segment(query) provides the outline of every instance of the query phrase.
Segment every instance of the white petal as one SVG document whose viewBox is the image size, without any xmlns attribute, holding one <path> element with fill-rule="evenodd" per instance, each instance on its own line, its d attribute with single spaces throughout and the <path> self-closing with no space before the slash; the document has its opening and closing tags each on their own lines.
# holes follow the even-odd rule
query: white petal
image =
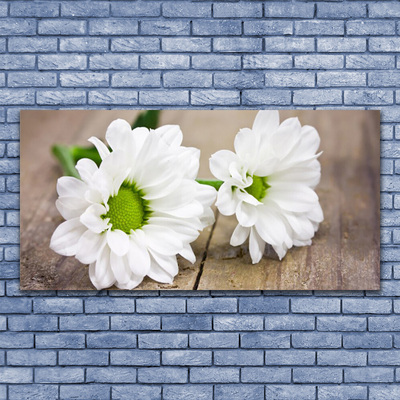
<svg viewBox="0 0 400 400">
<path fill-rule="evenodd" d="M 299 142 L 301 138 L 301 125 L 298 118 L 289 118 L 281 124 L 276 132 L 273 136 L 271 141 L 273 146 L 274 152 L 278 157 L 279 159 L 283 159 Z"/>
<path fill-rule="evenodd" d="M 176 255 L 182 249 L 183 245 L 181 240 L 175 235 L 173 230 L 165 227 L 155 227 L 149 224 L 142 227 L 142 229 L 145 234 L 145 238 L 146 244 L 150 249 L 155 251 L 160 254 L 168 256 Z"/>
<path fill-rule="evenodd" d="M 220 150 L 212 155 L 209 162 L 210 171 L 217 179 L 225 181 L 230 178 L 229 169 L 229 165 L 233 162 L 237 162 L 238 158 L 236 154 L 231 151 L 227 150 Z"/>
<path fill-rule="evenodd" d="M 127 257 L 125 256 L 120 256 L 111 251 L 110 258 L 110 262 L 111 268 L 117 282 L 123 284 L 129 282 L 131 274 Z"/>
<path fill-rule="evenodd" d="M 127 253 L 129 249 L 129 239 L 128 235 L 124 232 L 118 229 L 114 230 L 109 230 L 107 233 L 107 242 L 110 248 L 117 256 L 121 257 L 127 254 Z"/>
<path fill-rule="evenodd" d="M 82 224 L 95 233 L 100 233 L 104 231 L 108 228 L 108 219 L 101 218 L 102 215 L 106 214 L 106 210 L 104 206 L 100 204 L 93 204 L 80 216 L 80 220 Z"/>
<path fill-rule="evenodd" d="M 191 244 L 186 244 L 182 250 L 179 253 L 181 256 L 193 264 L 196 260 L 196 257 L 190 245 Z"/>
<path fill-rule="evenodd" d="M 165 271 L 166 275 L 171 277 L 171 283 L 173 277 L 176 276 L 179 270 L 177 262 L 176 256 L 164 256 L 153 251 L 150 251 L 152 261 L 154 260 L 156 264 L 157 265 L 163 270 Z M 152 262 L 148 276 L 152 278 L 153 279 L 151 274 L 155 273 L 154 272 L 154 266 L 153 262 Z"/>
<path fill-rule="evenodd" d="M 250 232 L 249 246 L 249 250 L 252 261 L 253 265 L 254 264 L 258 263 L 261 259 L 263 255 L 265 247 L 265 243 L 262 239 L 258 234 L 256 230 L 257 229 L 252 228 Z"/>
<path fill-rule="evenodd" d="M 196 148 L 190 147 L 179 147 L 179 158 L 178 162 L 184 169 L 184 176 L 191 179 L 195 179 L 198 174 L 200 162 L 200 150 Z"/>
<path fill-rule="evenodd" d="M 217 198 L 216 205 L 220 213 L 227 216 L 234 214 L 237 208 L 238 200 L 235 194 L 236 190 L 232 190 L 232 186 L 228 183 L 223 183 L 218 192 Z"/>
<path fill-rule="evenodd" d="M 254 196 L 250 194 L 246 191 L 241 190 L 237 190 L 236 192 L 237 198 L 241 201 L 245 202 L 251 205 L 256 206 L 262 204 L 262 202 L 261 202 L 254 197 Z"/>
<path fill-rule="evenodd" d="M 135 238 L 130 238 L 130 247 L 128 253 L 128 260 L 130 269 L 132 273 L 138 276 L 142 276 L 142 277 L 146 276 L 150 268 L 150 257 L 148 252 L 145 246 L 139 244 Z"/>
<path fill-rule="evenodd" d="M 256 228 L 258 233 L 262 238 L 266 242 L 272 245 L 278 245 L 284 242 L 287 235 L 286 227 L 284 222 L 279 214 L 274 212 L 270 210 L 266 207 L 260 207 L 258 219 L 256 223 Z"/>
<path fill-rule="evenodd" d="M 151 266 L 149 271 L 147 275 L 152 279 L 158 282 L 163 283 L 172 284 L 174 276 L 173 276 L 167 272 L 167 271 L 160 267 L 154 259 L 152 259 L 151 262 Z"/>
<path fill-rule="evenodd" d="M 183 138 L 182 132 L 179 125 L 164 125 L 154 130 L 153 133 L 157 134 L 167 145 L 173 147 L 177 147 L 181 145 Z"/>
<path fill-rule="evenodd" d="M 236 216 L 240 225 L 244 227 L 250 227 L 254 225 L 257 221 L 258 216 L 257 207 L 244 202 L 239 202 L 239 203 L 236 210 Z"/>
<path fill-rule="evenodd" d="M 275 110 L 260 110 L 257 114 L 255 119 L 253 123 L 252 130 L 262 135 L 270 135 L 274 133 L 278 129 L 279 125 L 279 112 Z"/>
<path fill-rule="evenodd" d="M 64 197 L 59 197 L 56 201 L 56 207 L 65 220 L 79 217 L 86 209 L 90 204 L 86 200 L 82 198 L 74 197 L 62 196 Z"/>
<path fill-rule="evenodd" d="M 243 244 L 249 236 L 251 228 L 247 227 L 244 227 L 239 224 L 238 224 L 235 229 L 230 240 L 230 244 L 233 246 L 237 246 Z"/>
<path fill-rule="evenodd" d="M 235 138 L 234 142 L 234 146 L 236 153 L 240 159 L 245 160 L 252 162 L 256 161 L 257 153 L 258 155 L 259 142 L 259 138 L 251 129 L 245 128 L 239 131 Z"/>
<path fill-rule="evenodd" d="M 110 153 L 110 151 L 106 145 L 100 140 L 96 137 L 92 137 L 87 140 L 90 142 L 95 146 L 101 158 L 101 159 L 105 159 Z"/>
<path fill-rule="evenodd" d="M 102 250 L 103 245 L 105 241 L 105 234 L 98 234 L 91 231 L 87 230 L 81 237 L 78 243 L 78 249 L 76 255 L 76 257 L 81 263 L 86 264 L 94 263 L 97 260 L 99 252 Z"/>
<path fill-rule="evenodd" d="M 132 274 L 131 273 L 130 279 L 128 282 L 124 283 L 116 282 L 116 286 L 120 289 L 125 290 L 131 290 L 138 286 L 143 280 L 143 278 L 145 277 Z"/>
<path fill-rule="evenodd" d="M 286 245 L 284 244 L 281 245 L 273 246 L 273 248 L 277 254 L 279 258 L 279 260 L 283 260 L 282 259 L 286 254 L 288 249 Z"/>
<path fill-rule="evenodd" d="M 211 206 L 214 202 L 217 196 L 217 190 L 213 187 L 208 185 L 198 184 L 196 186 L 197 190 L 196 191 L 196 199 L 202 203 L 204 207 L 209 206 Z"/>
<path fill-rule="evenodd" d="M 85 182 L 73 177 L 65 176 L 57 179 L 57 192 L 59 196 L 83 198 L 86 190 L 88 188 Z"/>
<path fill-rule="evenodd" d="M 311 210 L 307 213 L 307 217 L 312 221 L 317 223 L 321 223 L 323 221 L 324 217 L 322 209 L 320 205 L 320 203 L 316 202 L 313 206 Z"/>
<path fill-rule="evenodd" d="M 307 241 L 314 236 L 314 228 L 312 224 L 308 218 L 303 214 L 297 215 L 293 213 L 285 213 L 285 217 L 293 230 L 295 234 L 295 240 Z"/>
<path fill-rule="evenodd" d="M 76 254 L 79 240 L 82 235 L 86 230 L 87 228 L 80 223 L 79 218 L 75 218 L 64 222 L 58 226 L 51 237 L 50 246 L 51 249 L 61 255 L 66 256 L 71 256 Z"/>
<path fill-rule="evenodd" d="M 95 263 L 95 275 L 96 281 L 104 283 L 113 279 L 113 283 L 116 280 L 111 270 L 110 261 L 110 251 L 109 246 L 105 245 L 100 252 L 97 259 Z M 108 287 L 105 285 L 101 287 Z"/>
<path fill-rule="evenodd" d="M 202 225 L 203 226 L 199 229 L 202 230 L 206 227 L 211 225 L 214 224 L 215 220 L 215 217 L 214 212 L 210 207 L 206 207 L 204 211 L 201 217 L 200 216 L 200 221 Z"/>
<path fill-rule="evenodd" d="M 131 146 L 127 146 L 132 143 L 132 130 L 130 124 L 126 121 L 122 119 L 117 119 L 112 122 L 108 127 L 106 133 L 106 139 L 110 146 L 114 150 L 125 150 Z"/>
<path fill-rule="evenodd" d="M 93 175 L 97 172 L 98 168 L 96 164 L 93 160 L 85 158 L 79 160 L 76 165 L 76 169 L 77 169 L 83 181 L 89 184 L 91 183 L 93 179 Z"/>
</svg>

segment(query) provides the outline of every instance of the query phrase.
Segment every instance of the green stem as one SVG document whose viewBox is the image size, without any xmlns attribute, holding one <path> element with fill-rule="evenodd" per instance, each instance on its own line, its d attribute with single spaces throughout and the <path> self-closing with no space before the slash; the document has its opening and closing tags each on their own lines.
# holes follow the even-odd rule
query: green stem
<svg viewBox="0 0 400 400">
<path fill-rule="evenodd" d="M 59 145 L 54 145 L 52 148 L 52 152 L 54 155 L 59 161 L 61 165 L 65 175 L 70 176 L 76 177 L 76 178 L 80 179 L 80 177 L 78 172 L 75 167 L 75 161 L 72 155 L 70 150 L 67 146 Z"/>
<path fill-rule="evenodd" d="M 213 187 L 218 191 L 221 186 L 224 182 L 219 180 L 210 180 L 196 179 L 197 182 L 204 185 L 208 185 Z"/>
</svg>

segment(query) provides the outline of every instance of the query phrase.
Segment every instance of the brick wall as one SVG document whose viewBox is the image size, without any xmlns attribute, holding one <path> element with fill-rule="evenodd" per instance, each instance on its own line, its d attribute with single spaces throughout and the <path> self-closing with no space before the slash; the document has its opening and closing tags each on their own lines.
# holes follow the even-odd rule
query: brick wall
<svg viewBox="0 0 400 400">
<path fill-rule="evenodd" d="M 391 1 L 240 1 L 234 2 L 182 1 L 4 1 L 0 3 L 0 260 L 0 399 L 240 399 L 393 399 L 400 397 L 400 149 L 400 53 L 400 3 Z M 164 106 L 180 108 L 381 108 L 381 196 L 382 290 L 378 292 L 131 292 L 19 292 L 19 159 L 19 110 L 27 108 L 160 108 Z"/>
</svg>

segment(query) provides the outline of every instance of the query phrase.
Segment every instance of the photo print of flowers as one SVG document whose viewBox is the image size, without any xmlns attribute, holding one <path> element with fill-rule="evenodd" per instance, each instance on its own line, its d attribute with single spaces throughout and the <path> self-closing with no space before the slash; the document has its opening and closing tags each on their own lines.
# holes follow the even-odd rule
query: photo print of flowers
<svg viewBox="0 0 400 400">
<path fill-rule="evenodd" d="M 99 290 L 103 289 L 152 290 L 376 290 L 380 289 L 379 248 L 379 186 L 379 111 L 287 110 L 214 110 L 210 111 L 168 110 L 21 110 L 21 290 Z"/>
</svg>

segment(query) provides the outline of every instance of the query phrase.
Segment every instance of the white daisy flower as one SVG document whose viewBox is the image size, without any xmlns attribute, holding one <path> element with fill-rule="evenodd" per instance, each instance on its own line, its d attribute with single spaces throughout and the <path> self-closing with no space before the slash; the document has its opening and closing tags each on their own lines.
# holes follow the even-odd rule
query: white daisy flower
<svg viewBox="0 0 400 400">
<path fill-rule="evenodd" d="M 323 217 L 318 197 L 314 190 L 320 179 L 320 164 L 316 152 L 320 143 L 318 132 L 311 126 L 301 126 L 298 118 L 290 118 L 279 124 L 279 111 L 260 111 L 255 118 L 252 129 L 247 128 L 241 129 L 235 138 L 234 145 L 236 153 L 226 150 L 217 151 L 210 159 L 210 169 L 214 176 L 224 182 L 219 190 L 216 204 L 222 215 L 236 215 L 238 224 L 231 238 L 231 245 L 236 246 L 244 243 L 250 235 L 249 248 L 252 262 L 256 263 L 261 260 L 266 243 L 271 244 L 281 260 L 291 247 L 309 245 Z"/>
<path fill-rule="evenodd" d="M 80 159 L 76 167 L 82 180 L 71 177 L 61 177 L 57 184 L 58 199 L 56 203 L 57 209 L 66 220 L 54 231 L 50 246 L 55 252 L 65 256 L 74 256 L 84 264 L 89 264 L 90 279 L 97 289 L 107 288 L 114 284 L 121 289 L 132 289 L 139 285 L 146 275 L 158 282 L 171 283 L 178 272 L 177 253 L 193 263 L 196 258 L 189 244 L 196 239 L 202 229 L 214 222 L 214 215 L 210 207 L 215 200 L 216 192 L 214 188 L 195 182 L 199 166 L 199 149 L 182 147 L 182 133 L 179 126 L 164 126 L 154 130 L 139 128 L 132 130 L 128 122 L 119 119 L 111 123 L 106 132 L 106 139 L 113 152 L 95 136 L 89 139 L 96 147 L 102 159 L 99 167 L 90 159 Z"/>
</svg>

